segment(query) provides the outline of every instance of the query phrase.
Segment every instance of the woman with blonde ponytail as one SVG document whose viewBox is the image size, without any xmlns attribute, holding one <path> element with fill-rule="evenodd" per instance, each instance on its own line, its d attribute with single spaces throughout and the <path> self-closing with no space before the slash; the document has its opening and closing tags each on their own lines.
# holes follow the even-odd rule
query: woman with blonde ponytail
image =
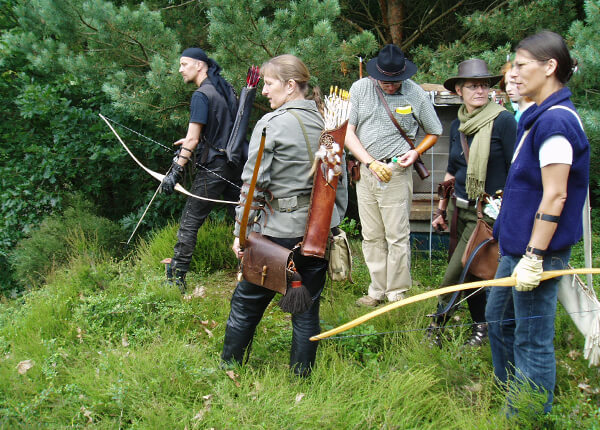
<svg viewBox="0 0 600 430">
<path fill-rule="evenodd" d="M 308 300 L 308 310 L 292 314 L 292 344 L 290 358 L 290 366 L 295 374 L 306 377 L 314 366 L 318 342 L 311 342 L 308 338 L 320 333 L 319 318 L 320 295 L 325 284 L 327 265 L 326 259 L 302 256 L 295 247 L 302 241 L 308 214 L 313 181 L 311 172 L 313 154 L 318 150 L 320 136 L 324 126 L 323 118 L 317 104 L 321 94 L 318 88 L 313 89 L 311 96 L 314 100 L 308 99 L 310 74 L 305 64 L 297 57 L 287 54 L 270 59 L 261 66 L 261 74 L 264 79 L 263 95 L 267 98 L 273 111 L 263 116 L 257 123 L 251 137 L 248 160 L 242 174 L 243 186 L 236 218 L 240 221 L 257 156 L 261 135 L 266 129 L 266 139 L 255 191 L 253 207 L 249 219 L 256 220 L 253 228 L 271 241 L 294 251 L 294 263 L 310 296 Z M 256 327 L 260 321 L 264 312 L 276 293 L 261 286 L 243 280 L 238 283 L 231 300 L 231 309 L 226 328 L 222 359 L 227 364 L 242 364 L 248 355 Z M 332 217 L 331 227 L 337 226 L 343 217 L 347 202 L 346 187 L 342 185 L 337 188 L 337 198 Z M 240 225 L 236 223 L 234 243 L 232 249 L 240 259 L 243 255 L 239 240 Z"/>
</svg>

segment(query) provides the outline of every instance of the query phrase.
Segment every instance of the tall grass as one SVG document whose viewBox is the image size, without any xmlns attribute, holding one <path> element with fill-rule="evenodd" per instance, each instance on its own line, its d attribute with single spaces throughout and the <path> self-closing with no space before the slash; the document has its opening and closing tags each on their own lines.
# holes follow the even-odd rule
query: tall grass
<svg viewBox="0 0 600 430">
<path fill-rule="evenodd" d="M 205 287 L 205 296 L 184 300 L 176 289 L 165 285 L 160 260 L 171 253 L 176 226 L 172 225 L 141 244 L 127 261 L 117 261 L 100 253 L 81 253 L 71 256 L 65 268 L 56 270 L 48 283 L 15 300 L 4 300 L 0 305 L 0 428 L 85 428 L 96 429 L 136 428 L 151 429 L 305 429 L 433 429 L 600 428 L 599 370 L 588 366 L 579 354 L 584 342 L 563 310 L 557 316 L 557 339 L 558 383 L 553 413 L 543 418 L 523 416 L 509 422 L 504 416 L 504 392 L 494 384 L 489 346 L 473 349 L 463 347 L 469 324 L 466 310 L 460 310 L 448 340 L 439 348 L 431 348 L 423 339 L 428 320 L 425 315 L 435 307 L 435 300 L 404 307 L 368 322 L 342 337 L 321 341 L 315 370 L 309 379 L 293 378 L 288 369 L 291 330 L 290 317 L 271 304 L 258 328 L 248 365 L 235 368 L 233 381 L 218 365 L 229 306 L 228 301 L 235 284 L 235 268 L 197 270 L 189 274 L 190 287 Z M 355 284 L 336 282 L 326 285 L 320 313 L 324 330 L 366 313 L 353 302 L 365 292 L 369 277 L 355 241 Z M 438 285 L 446 261 L 441 257 L 430 262 L 423 254 L 414 252 L 412 268 L 416 283 L 410 294 L 417 294 Z M 230 225 L 206 225 L 207 234 L 217 237 L 230 231 Z M 17 364 L 30 359 L 34 367 L 20 375 Z M 221 240 L 227 252 L 231 243 L 228 238 Z"/>
</svg>

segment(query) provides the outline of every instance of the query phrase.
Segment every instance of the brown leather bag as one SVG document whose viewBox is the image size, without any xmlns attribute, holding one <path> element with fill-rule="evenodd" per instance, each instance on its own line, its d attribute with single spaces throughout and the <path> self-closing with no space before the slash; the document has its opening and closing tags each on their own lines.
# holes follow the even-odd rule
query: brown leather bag
<svg viewBox="0 0 600 430">
<path fill-rule="evenodd" d="M 419 156 L 415 162 L 413 163 L 413 167 L 414 169 L 417 173 L 419 177 L 423 180 L 429 177 L 430 173 L 426 167 L 420 156 Z"/>
<path fill-rule="evenodd" d="M 353 185 L 360 180 L 360 161 L 353 159 L 347 159 L 347 167 L 348 175 L 350 179 L 350 184 Z"/>
<path fill-rule="evenodd" d="M 478 220 L 476 226 L 467 243 L 461 260 L 464 268 L 471 257 L 472 257 L 469 267 L 468 272 L 480 279 L 485 280 L 494 279 L 498 265 L 499 255 L 499 247 L 498 243 L 493 237 L 493 229 L 483 220 L 482 205 L 481 197 L 477 204 L 477 212 Z M 476 255 L 471 255 L 477 250 Z M 482 245 L 478 251 L 477 248 Z"/>
<path fill-rule="evenodd" d="M 288 281 L 292 277 L 293 271 L 292 251 L 267 239 L 259 233 L 252 231 L 246 239 L 249 214 L 252 204 L 258 173 L 260 166 L 266 138 L 266 126 L 263 130 L 252 178 L 247 194 L 239 232 L 240 246 L 244 251 L 241 263 L 241 274 L 246 281 L 256 284 L 285 295 L 287 291 Z"/>
<path fill-rule="evenodd" d="M 286 248 L 269 240 L 259 233 L 252 231 L 246 241 L 242 265 L 242 273 L 245 280 L 252 283 L 280 293 L 284 295 L 286 294 L 288 283 L 288 268 L 292 260 L 293 252 Z"/>
</svg>

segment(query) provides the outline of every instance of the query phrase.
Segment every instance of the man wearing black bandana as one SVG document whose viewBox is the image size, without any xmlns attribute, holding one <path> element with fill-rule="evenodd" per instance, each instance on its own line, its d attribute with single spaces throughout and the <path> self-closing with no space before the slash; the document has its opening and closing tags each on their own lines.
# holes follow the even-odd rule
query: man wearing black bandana
<svg viewBox="0 0 600 430">
<path fill-rule="evenodd" d="M 169 172 L 162 181 L 162 191 L 168 194 L 172 193 L 176 184 L 182 180 L 184 167 L 195 155 L 198 168 L 190 191 L 194 194 L 213 199 L 222 198 L 235 201 L 239 198 L 241 179 L 241 169 L 244 165 L 233 165 L 227 161 L 226 146 L 235 120 L 237 108 L 237 98 L 232 87 L 220 74 L 221 68 L 214 60 L 210 59 L 202 49 L 196 47 L 185 49 L 181 55 L 179 71 L 186 83 L 193 83 L 199 88 L 194 92 L 190 105 L 190 119 L 186 137 L 174 143 L 179 146 L 178 155 L 174 161 Z M 186 287 L 185 279 L 196 243 L 198 231 L 214 206 L 213 202 L 188 197 L 180 222 L 173 258 L 167 265 L 167 281 L 178 286 L 183 294 Z M 234 217 L 233 206 L 227 206 L 231 216 Z"/>
</svg>

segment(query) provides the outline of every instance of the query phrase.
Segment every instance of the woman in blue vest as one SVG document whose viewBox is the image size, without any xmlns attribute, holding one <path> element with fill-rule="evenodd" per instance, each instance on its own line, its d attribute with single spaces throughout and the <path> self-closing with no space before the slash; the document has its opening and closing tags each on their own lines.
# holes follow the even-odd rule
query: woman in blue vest
<svg viewBox="0 0 600 430">
<path fill-rule="evenodd" d="M 505 187 L 502 207 L 494 228 L 495 237 L 499 240 L 501 257 L 496 277 L 516 276 L 515 288 L 492 287 L 489 293 L 486 312 L 495 375 L 500 382 L 507 385 L 510 414 L 515 413 L 524 406 L 522 399 L 534 400 L 535 396 L 519 397 L 524 385 L 542 393 L 545 413 L 551 410 L 556 377 L 556 369 L 553 340 L 558 286 L 558 278 L 540 282 L 542 271 L 563 269 L 567 266 L 572 246 L 582 238 L 582 209 L 587 194 L 589 177 L 590 148 L 580 120 L 570 99 L 571 93 L 566 86 L 576 66 L 562 37 L 555 33 L 544 31 L 524 39 L 517 47 L 511 75 L 514 79 L 520 94 L 534 100 L 537 106 L 531 114 L 523 117 L 518 130 L 517 145 Z M 536 406 L 528 403 L 528 409 Z"/>
</svg>

